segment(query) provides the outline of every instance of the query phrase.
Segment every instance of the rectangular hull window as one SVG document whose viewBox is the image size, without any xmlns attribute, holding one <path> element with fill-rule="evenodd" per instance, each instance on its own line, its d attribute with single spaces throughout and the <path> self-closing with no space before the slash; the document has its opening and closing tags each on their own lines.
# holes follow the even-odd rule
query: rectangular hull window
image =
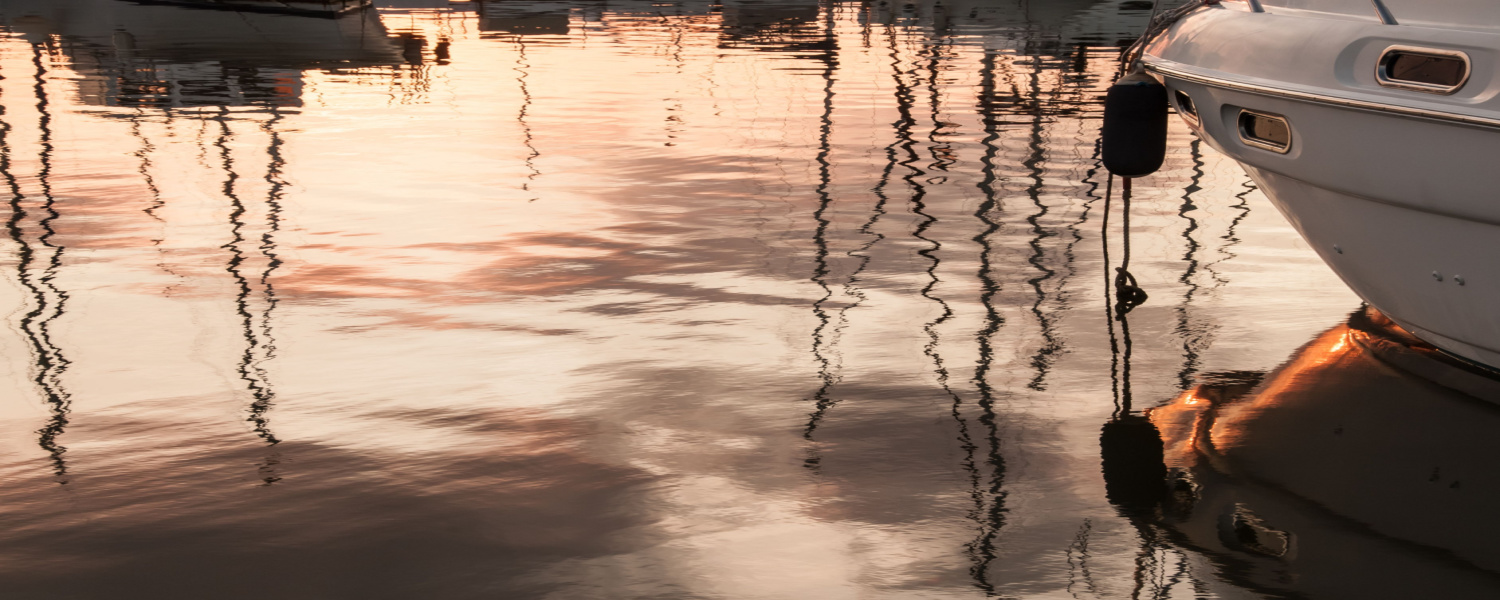
<svg viewBox="0 0 1500 600">
<path fill-rule="evenodd" d="M 1242 110 L 1239 116 L 1238 125 L 1241 141 L 1250 146 L 1284 154 L 1291 150 L 1291 132 L 1287 121 L 1282 117 L 1274 115 L 1246 110 Z"/>
<path fill-rule="evenodd" d="M 1470 73 L 1470 64 L 1467 56 L 1460 52 L 1393 46 L 1383 53 L 1377 65 L 1376 73 L 1378 82 L 1384 86 L 1441 94 L 1451 94 L 1457 92 L 1466 83 Z"/>
</svg>

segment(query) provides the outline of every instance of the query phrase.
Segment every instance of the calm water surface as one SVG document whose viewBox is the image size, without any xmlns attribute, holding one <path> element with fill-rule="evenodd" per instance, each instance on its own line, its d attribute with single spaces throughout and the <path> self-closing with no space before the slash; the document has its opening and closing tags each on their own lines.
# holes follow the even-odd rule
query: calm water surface
<svg viewBox="0 0 1500 600">
<path fill-rule="evenodd" d="M 1123 256 L 1118 180 L 1109 203 L 1096 149 L 1102 98 L 1120 48 L 1142 29 L 1150 3 L 1082 0 L 915 3 L 386 0 L 336 18 L 99 0 L 0 0 L 0 219 L 0 588 L 5 598 L 1480 598 L 1500 595 L 1494 472 L 1496 409 L 1381 362 L 1364 336 L 1372 319 L 1235 166 L 1174 121 L 1168 166 L 1134 188 L 1130 267 L 1152 298 L 1120 322 L 1108 317 L 1109 275 Z M 1144 430 L 1167 446 L 1143 493 L 1130 446 Z"/>
</svg>

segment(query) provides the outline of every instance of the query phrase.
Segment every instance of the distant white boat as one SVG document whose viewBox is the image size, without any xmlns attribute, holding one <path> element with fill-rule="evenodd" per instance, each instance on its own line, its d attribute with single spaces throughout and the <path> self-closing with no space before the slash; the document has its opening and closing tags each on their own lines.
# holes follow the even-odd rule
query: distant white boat
<svg viewBox="0 0 1500 600">
<path fill-rule="evenodd" d="M 352 68 L 406 64 L 401 39 L 391 35 L 374 10 L 360 12 L 340 11 L 340 6 L 369 5 L 365 0 L 333 0 L 326 2 L 271 2 L 263 0 L 145 2 L 117 0 L 4 0 L 0 2 L 0 27 L 40 45 L 54 39 L 80 77 L 73 85 L 82 103 L 92 105 L 131 105 L 168 107 L 261 104 L 296 106 L 300 101 L 303 70 L 319 68 Z M 270 9 L 272 4 L 282 9 L 315 4 L 324 14 Z M 244 11 L 246 5 L 266 9 Z"/>
<path fill-rule="evenodd" d="M 1144 47 L 1142 65 L 1166 85 L 1171 104 L 1200 136 L 1238 162 L 1329 265 L 1356 293 L 1416 336 L 1451 353 L 1493 367 L 1500 367 L 1500 176 L 1500 4 L 1492 0 L 1192 0 L 1199 8 L 1185 12 Z"/>
<path fill-rule="evenodd" d="M 137 4 L 181 6 L 195 8 L 233 10 L 239 11 L 332 16 L 372 6 L 371 0 L 126 0 Z"/>
</svg>

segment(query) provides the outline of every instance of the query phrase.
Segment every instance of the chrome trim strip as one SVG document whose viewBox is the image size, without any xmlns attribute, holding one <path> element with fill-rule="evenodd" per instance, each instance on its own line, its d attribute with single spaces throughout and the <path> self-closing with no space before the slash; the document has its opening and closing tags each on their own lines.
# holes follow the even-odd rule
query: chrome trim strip
<svg viewBox="0 0 1500 600">
<path fill-rule="evenodd" d="M 1245 109 L 1241 109 L 1236 118 L 1236 128 L 1238 132 L 1240 141 L 1245 145 L 1281 154 L 1286 154 L 1290 151 L 1293 141 L 1293 133 L 1288 121 L 1283 116 Z M 1246 117 L 1257 117 L 1269 120 L 1279 121 L 1287 129 L 1288 141 L 1286 145 L 1281 145 L 1254 137 L 1246 130 Z"/>
<path fill-rule="evenodd" d="M 1468 81 L 1472 71 L 1472 65 L 1467 54 L 1462 52 L 1401 45 L 1391 45 L 1384 50 L 1376 62 L 1375 74 L 1378 83 L 1383 86 L 1443 95 L 1450 95 L 1460 90 Z M 1396 53 L 1422 56 L 1455 58 L 1462 61 L 1464 68 L 1459 82 L 1451 87 L 1391 78 L 1388 72 L 1389 66 Z"/>
<path fill-rule="evenodd" d="M 1292 99 L 1333 106 L 1395 115 L 1412 118 L 1496 129 L 1500 129 L 1500 119 L 1475 116 L 1379 103 L 1239 82 L 1222 78 L 1200 75 L 1174 68 L 1156 64 L 1148 59 L 1144 63 L 1147 70 L 1160 75 L 1200 84 L 1260 95 Z"/>
</svg>

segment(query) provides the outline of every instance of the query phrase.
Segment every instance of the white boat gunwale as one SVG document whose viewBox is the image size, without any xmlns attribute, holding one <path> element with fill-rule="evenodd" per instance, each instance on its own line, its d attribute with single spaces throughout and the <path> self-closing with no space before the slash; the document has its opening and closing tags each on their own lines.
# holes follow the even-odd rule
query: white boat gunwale
<svg viewBox="0 0 1500 600">
<path fill-rule="evenodd" d="M 1143 63 L 1148 72 L 1163 78 L 1173 78 L 1208 86 L 1222 88 L 1259 95 L 1311 102 L 1325 105 L 1400 116 L 1410 118 L 1494 129 L 1500 129 L 1500 118 L 1494 118 L 1406 106 L 1384 102 L 1358 99 L 1248 82 L 1197 72 L 1189 66 L 1166 59 L 1149 55 L 1144 58 Z"/>
</svg>

